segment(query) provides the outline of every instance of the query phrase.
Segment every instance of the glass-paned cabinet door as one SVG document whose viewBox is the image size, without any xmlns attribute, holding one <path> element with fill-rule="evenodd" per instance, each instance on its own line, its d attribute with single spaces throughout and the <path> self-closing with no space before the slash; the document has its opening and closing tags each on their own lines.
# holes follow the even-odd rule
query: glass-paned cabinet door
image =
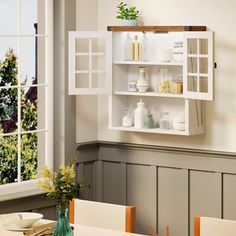
<svg viewBox="0 0 236 236">
<path fill-rule="evenodd" d="M 209 100 L 213 100 L 213 84 L 214 80 L 213 75 L 214 66 L 213 59 L 213 31 L 207 31 L 205 32 L 184 32 L 184 54 L 183 77 L 184 82 L 183 85 L 183 89 L 184 97 L 190 99 Z"/>
<path fill-rule="evenodd" d="M 111 91 L 112 71 L 112 36 L 111 32 L 87 31 L 74 31 L 69 33 L 69 95 L 87 95 L 106 94 Z"/>
</svg>

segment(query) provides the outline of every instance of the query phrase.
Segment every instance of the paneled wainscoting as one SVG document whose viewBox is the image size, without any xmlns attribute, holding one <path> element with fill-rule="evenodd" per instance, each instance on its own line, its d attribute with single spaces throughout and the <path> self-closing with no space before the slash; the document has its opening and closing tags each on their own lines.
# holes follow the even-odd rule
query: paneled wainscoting
<svg viewBox="0 0 236 236">
<path fill-rule="evenodd" d="M 224 153 L 200 150 L 129 144 L 125 143 L 94 142 L 90 143 L 78 144 L 78 152 L 77 167 L 78 175 L 85 177 L 91 187 L 80 194 L 87 199 L 119 204 L 134 205 L 137 207 L 137 233 L 147 233 L 150 225 L 156 227 L 160 235 L 165 235 L 165 226 L 170 225 L 171 236 L 193 236 L 193 220 L 195 215 L 202 215 L 236 220 L 236 153 Z"/>
<path fill-rule="evenodd" d="M 56 218 L 56 202 L 47 198 L 45 194 L 42 194 L 38 195 L 22 198 L 7 201 L 1 202 L 0 203 L 0 214 L 3 214 L 15 212 L 26 212 L 24 211 L 31 212 L 38 212 L 43 214 L 45 218 L 55 220 Z"/>
</svg>

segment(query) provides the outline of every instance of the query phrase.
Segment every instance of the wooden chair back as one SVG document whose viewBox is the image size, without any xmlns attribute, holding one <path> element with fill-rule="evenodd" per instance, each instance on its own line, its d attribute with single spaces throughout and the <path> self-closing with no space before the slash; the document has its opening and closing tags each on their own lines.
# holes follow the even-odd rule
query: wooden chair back
<svg viewBox="0 0 236 236">
<path fill-rule="evenodd" d="M 197 216 L 194 220 L 194 236 L 236 236 L 236 221 L 221 219 L 214 218 L 210 217 L 201 217 Z"/>
<path fill-rule="evenodd" d="M 113 204 L 104 203 L 92 201 L 88 201 L 79 199 L 73 199 L 70 203 L 69 219 L 70 223 L 74 224 L 78 224 L 105 228 L 117 230 L 125 232 L 135 232 L 136 211 L 136 207 L 132 206 L 125 206 Z"/>
</svg>

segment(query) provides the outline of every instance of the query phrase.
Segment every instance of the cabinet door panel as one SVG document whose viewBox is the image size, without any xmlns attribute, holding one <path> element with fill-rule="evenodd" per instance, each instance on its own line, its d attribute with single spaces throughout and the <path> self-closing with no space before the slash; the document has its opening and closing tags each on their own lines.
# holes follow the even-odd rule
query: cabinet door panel
<svg viewBox="0 0 236 236">
<path fill-rule="evenodd" d="M 136 232 L 145 234 L 149 234 L 149 226 L 151 225 L 156 229 L 156 214 L 157 216 L 156 195 L 157 191 L 156 186 L 156 167 L 152 166 L 146 166 L 140 165 L 128 164 L 127 167 L 127 204 L 136 206 Z"/>
<path fill-rule="evenodd" d="M 83 95 L 106 94 L 111 91 L 112 71 L 112 36 L 111 32 L 106 32 L 96 31 L 92 32 L 88 31 L 76 31 L 74 32 L 69 32 L 69 95 Z"/>
<path fill-rule="evenodd" d="M 182 169 L 162 168 L 158 168 L 158 230 L 158 234 L 165 236 L 166 226 L 170 226 L 170 234 L 177 236 L 188 236 L 188 171 Z"/>
<path fill-rule="evenodd" d="M 126 204 L 126 200 L 125 196 L 126 192 L 126 167 L 124 164 L 120 163 L 107 162 L 103 162 L 103 201 L 109 203 L 125 205 Z"/>
<path fill-rule="evenodd" d="M 225 219 L 236 220 L 236 180 L 236 175 L 224 174 L 223 177 L 223 218 Z"/>
<path fill-rule="evenodd" d="M 186 98 L 204 100 L 213 100 L 213 72 L 214 68 L 213 55 L 213 34 L 212 30 L 207 32 L 184 32 L 184 53 L 183 76 L 183 89 L 184 97 Z"/>
<path fill-rule="evenodd" d="M 190 235 L 193 236 L 194 229 L 193 224 L 195 216 L 207 216 L 212 217 L 221 218 L 221 206 L 221 173 L 216 173 L 197 171 L 190 171 Z"/>
</svg>

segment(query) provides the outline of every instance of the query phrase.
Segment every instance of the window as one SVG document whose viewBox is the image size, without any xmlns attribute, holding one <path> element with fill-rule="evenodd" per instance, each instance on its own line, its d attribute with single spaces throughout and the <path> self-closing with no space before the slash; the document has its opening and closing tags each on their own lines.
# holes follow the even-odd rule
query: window
<svg viewBox="0 0 236 236">
<path fill-rule="evenodd" d="M 52 166 L 52 69 L 52 18 L 53 0 L 0 0 L 0 189 L 4 189 L 7 191 L 0 191 L 0 200 L 3 194 L 10 193 L 14 194 L 16 185 L 21 185 L 20 191 L 28 191 L 35 189 L 38 170 L 44 165 Z"/>
</svg>

